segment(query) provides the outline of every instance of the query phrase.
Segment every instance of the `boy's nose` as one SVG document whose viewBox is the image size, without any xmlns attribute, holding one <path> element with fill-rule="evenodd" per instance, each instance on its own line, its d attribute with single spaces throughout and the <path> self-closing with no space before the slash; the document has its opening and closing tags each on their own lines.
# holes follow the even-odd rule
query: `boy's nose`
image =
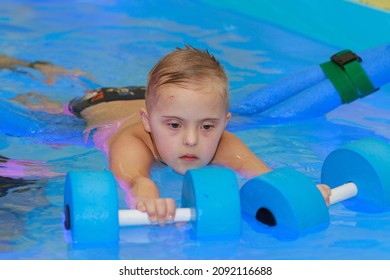
<svg viewBox="0 0 390 280">
<path fill-rule="evenodd" d="M 186 132 L 184 140 L 184 144 L 191 147 L 196 145 L 198 140 L 198 136 L 196 130 L 194 129 L 190 129 L 187 131 Z"/>
</svg>

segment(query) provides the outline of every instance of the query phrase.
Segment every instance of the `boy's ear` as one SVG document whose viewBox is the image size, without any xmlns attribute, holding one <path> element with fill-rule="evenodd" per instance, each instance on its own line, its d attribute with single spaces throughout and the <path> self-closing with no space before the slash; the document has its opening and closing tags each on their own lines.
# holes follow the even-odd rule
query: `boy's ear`
<svg viewBox="0 0 390 280">
<path fill-rule="evenodd" d="M 150 133 L 151 131 L 149 117 L 147 110 L 143 108 L 140 109 L 140 114 L 141 120 L 145 130 Z"/>
<path fill-rule="evenodd" d="M 229 112 L 226 117 L 226 126 L 227 124 L 231 119 L 232 117 L 232 114 Z"/>
</svg>

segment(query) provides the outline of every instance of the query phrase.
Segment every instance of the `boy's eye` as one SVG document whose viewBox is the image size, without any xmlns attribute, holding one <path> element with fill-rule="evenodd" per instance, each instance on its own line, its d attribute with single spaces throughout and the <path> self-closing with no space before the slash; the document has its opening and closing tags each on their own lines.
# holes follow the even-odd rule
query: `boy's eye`
<svg viewBox="0 0 390 280">
<path fill-rule="evenodd" d="M 210 124 L 206 124 L 202 126 L 203 129 L 208 130 L 212 129 L 214 126 Z"/>
<path fill-rule="evenodd" d="M 170 127 L 175 129 L 180 128 L 180 124 L 178 123 L 169 123 L 168 126 L 170 126 Z"/>
</svg>

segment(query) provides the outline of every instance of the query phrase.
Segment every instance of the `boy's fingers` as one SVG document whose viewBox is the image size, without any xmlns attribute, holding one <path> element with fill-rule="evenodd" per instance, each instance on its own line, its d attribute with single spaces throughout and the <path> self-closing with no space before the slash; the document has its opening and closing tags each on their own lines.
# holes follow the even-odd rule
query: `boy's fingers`
<svg viewBox="0 0 390 280">
<path fill-rule="evenodd" d="M 157 208 L 155 202 L 155 200 L 149 200 L 145 203 L 146 207 L 146 211 L 148 215 L 150 221 L 153 223 L 157 222 Z"/>
<path fill-rule="evenodd" d="M 136 206 L 135 208 L 140 211 L 142 212 L 146 212 L 146 207 L 144 203 L 145 202 L 138 202 L 137 201 Z"/>
<path fill-rule="evenodd" d="M 167 218 L 167 207 L 165 199 L 157 199 L 156 202 L 156 209 L 157 219 L 160 224 L 164 224 L 166 222 Z"/>
<path fill-rule="evenodd" d="M 167 220 L 169 221 L 173 221 L 175 217 L 176 208 L 176 204 L 174 200 L 168 198 L 167 200 L 166 198 L 167 214 Z"/>
<path fill-rule="evenodd" d="M 156 222 L 157 220 L 156 211 L 156 207 L 153 200 L 150 201 L 138 201 L 135 208 L 140 211 L 148 214 L 149 221 L 152 222 Z"/>
</svg>

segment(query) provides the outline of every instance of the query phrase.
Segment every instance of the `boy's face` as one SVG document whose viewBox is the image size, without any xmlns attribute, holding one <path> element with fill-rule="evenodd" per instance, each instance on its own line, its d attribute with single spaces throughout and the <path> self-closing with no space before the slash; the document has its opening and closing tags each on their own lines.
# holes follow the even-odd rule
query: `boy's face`
<svg viewBox="0 0 390 280">
<path fill-rule="evenodd" d="M 215 83 L 209 83 L 205 87 L 201 88 L 192 87 L 184 88 L 170 84 L 160 87 L 158 101 L 152 107 L 151 111 L 141 113 L 144 126 L 147 131 L 151 133 L 154 140 L 157 151 L 162 161 L 178 173 L 183 174 L 188 170 L 194 168 L 199 168 L 209 164 L 215 154 L 221 137 L 224 131 L 226 125 L 231 116 L 230 113 L 226 113 L 225 103 L 217 92 L 221 88 Z"/>
</svg>

